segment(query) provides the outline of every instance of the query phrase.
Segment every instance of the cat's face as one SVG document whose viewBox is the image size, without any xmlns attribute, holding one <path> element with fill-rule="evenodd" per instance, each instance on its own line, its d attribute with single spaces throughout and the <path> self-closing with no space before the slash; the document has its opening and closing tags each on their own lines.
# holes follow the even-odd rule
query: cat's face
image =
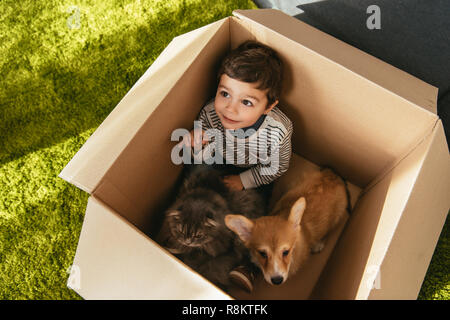
<svg viewBox="0 0 450 320">
<path fill-rule="evenodd" d="M 211 232 L 217 225 L 217 223 L 211 219 L 206 219 L 194 225 L 186 220 L 190 220 L 188 219 L 183 211 L 172 211 L 167 214 L 167 218 L 169 219 L 170 231 L 172 235 L 177 242 L 184 246 L 193 248 L 198 247 L 202 247 L 214 239 L 211 236 Z"/>
<path fill-rule="evenodd" d="M 223 198 L 215 194 L 208 192 L 197 192 L 183 198 L 183 202 L 179 201 L 166 214 L 170 228 L 170 231 L 174 239 L 180 244 L 186 247 L 195 248 L 203 247 L 214 240 L 219 240 L 216 238 L 228 230 L 224 224 L 224 217 L 227 213 L 226 210 L 227 206 Z"/>
</svg>

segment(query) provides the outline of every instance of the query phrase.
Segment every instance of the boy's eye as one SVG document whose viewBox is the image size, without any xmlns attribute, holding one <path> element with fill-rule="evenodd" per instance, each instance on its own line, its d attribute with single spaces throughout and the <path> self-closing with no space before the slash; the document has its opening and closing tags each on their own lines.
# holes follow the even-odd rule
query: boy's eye
<svg viewBox="0 0 450 320">
<path fill-rule="evenodd" d="M 250 101 L 245 99 L 241 102 L 246 106 L 253 106 L 253 103 Z"/>
<path fill-rule="evenodd" d="M 224 97 L 229 97 L 229 94 L 225 91 L 221 91 L 220 94 Z"/>
</svg>

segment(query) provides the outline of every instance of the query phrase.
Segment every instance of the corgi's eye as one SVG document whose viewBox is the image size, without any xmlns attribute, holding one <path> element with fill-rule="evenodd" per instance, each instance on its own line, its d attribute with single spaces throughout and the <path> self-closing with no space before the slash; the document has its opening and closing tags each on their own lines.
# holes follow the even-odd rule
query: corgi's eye
<svg viewBox="0 0 450 320">
<path fill-rule="evenodd" d="M 289 254 L 289 250 L 284 250 L 282 254 L 283 254 L 284 258 L 285 257 Z"/>
<path fill-rule="evenodd" d="M 258 251 L 258 252 L 262 258 L 266 259 L 267 257 L 267 255 L 265 251 L 261 250 Z"/>
</svg>

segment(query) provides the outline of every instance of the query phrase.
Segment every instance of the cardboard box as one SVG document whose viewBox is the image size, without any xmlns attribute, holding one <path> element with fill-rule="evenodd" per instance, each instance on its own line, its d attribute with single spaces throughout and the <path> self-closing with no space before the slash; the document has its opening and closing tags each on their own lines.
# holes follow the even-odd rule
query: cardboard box
<svg viewBox="0 0 450 320">
<path fill-rule="evenodd" d="M 231 297 L 194 272 L 158 245 L 148 236 L 158 225 L 157 218 L 171 201 L 182 168 L 171 163 L 170 154 L 175 142 L 170 141 L 171 132 L 178 128 L 191 128 L 200 108 L 215 92 L 215 73 L 220 61 L 228 51 L 247 39 L 255 39 L 277 49 L 287 68 L 280 106 L 294 123 L 293 152 L 317 165 L 330 165 L 361 190 L 359 198 L 325 267 L 311 288 L 313 299 L 416 299 L 450 206 L 450 159 L 441 121 L 436 114 L 437 89 L 414 77 L 277 10 L 235 10 L 232 16 L 174 38 L 157 59 L 120 102 L 64 169 L 59 176 L 90 194 L 85 217 L 74 261 L 77 279 L 68 282 L 82 297 L 90 299 L 227 299 Z M 304 298 L 300 282 L 289 288 L 265 298 Z"/>
</svg>

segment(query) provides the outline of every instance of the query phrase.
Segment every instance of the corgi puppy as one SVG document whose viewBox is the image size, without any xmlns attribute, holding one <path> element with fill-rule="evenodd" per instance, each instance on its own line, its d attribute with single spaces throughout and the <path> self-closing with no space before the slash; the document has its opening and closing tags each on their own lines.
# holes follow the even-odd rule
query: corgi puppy
<svg viewBox="0 0 450 320">
<path fill-rule="evenodd" d="M 301 181 L 281 197 L 276 203 L 270 215 L 254 219 L 249 219 L 241 215 L 226 215 L 225 220 L 226 226 L 238 236 L 249 250 L 252 260 L 261 270 L 265 279 L 269 284 L 280 285 L 296 272 L 308 258 L 310 254 L 319 252 L 323 249 L 325 236 L 341 222 L 345 215 L 350 213 L 349 193 L 345 182 L 330 169 L 325 169 L 306 174 Z"/>
</svg>

